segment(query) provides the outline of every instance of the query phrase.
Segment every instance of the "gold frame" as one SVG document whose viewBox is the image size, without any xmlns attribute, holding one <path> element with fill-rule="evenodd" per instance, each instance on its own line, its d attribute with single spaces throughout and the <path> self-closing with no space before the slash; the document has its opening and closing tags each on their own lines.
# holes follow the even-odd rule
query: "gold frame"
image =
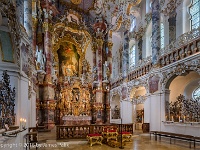
<svg viewBox="0 0 200 150">
<path fill-rule="evenodd" d="M 63 42 L 68 42 L 76 46 L 77 52 L 78 53 L 80 57 L 79 62 L 79 71 L 78 76 L 80 76 L 82 71 L 82 62 L 85 56 L 86 50 L 91 42 L 92 45 L 92 38 L 90 34 L 85 30 L 81 30 L 70 28 L 72 27 L 65 26 L 65 24 L 63 23 L 56 23 L 58 24 L 54 25 L 54 30 L 53 28 L 54 33 L 55 33 L 57 29 L 62 28 L 64 28 L 64 31 L 69 31 L 79 35 L 84 35 L 83 37 L 83 41 L 86 43 L 82 49 L 81 45 L 82 47 L 82 44 L 77 42 L 69 33 L 64 36 L 63 38 L 59 38 L 59 39 L 53 46 L 53 50 L 55 61 L 58 62 L 58 58 L 57 51 L 59 49 L 60 45 L 62 45 L 65 43 Z M 55 39 L 52 39 L 52 41 L 55 41 Z M 60 70 L 59 66 L 58 67 Z"/>
</svg>

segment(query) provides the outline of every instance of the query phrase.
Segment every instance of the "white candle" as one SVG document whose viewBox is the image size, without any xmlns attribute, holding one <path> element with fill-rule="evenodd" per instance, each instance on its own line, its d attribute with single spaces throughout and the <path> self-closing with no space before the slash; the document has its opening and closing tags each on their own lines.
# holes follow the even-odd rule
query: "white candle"
<svg viewBox="0 0 200 150">
<path fill-rule="evenodd" d="M 180 115 L 179 117 L 179 123 L 180 121 Z"/>
<path fill-rule="evenodd" d="M 185 121 L 185 115 L 184 117 L 184 123 Z"/>
<path fill-rule="evenodd" d="M 26 128 L 26 120 L 25 118 L 25 123 L 24 127 Z"/>
<path fill-rule="evenodd" d="M 22 118 L 20 118 L 20 126 L 19 127 L 21 131 L 22 122 Z"/>
<path fill-rule="evenodd" d="M 173 116 L 172 117 L 172 121 L 174 121 Z"/>
</svg>

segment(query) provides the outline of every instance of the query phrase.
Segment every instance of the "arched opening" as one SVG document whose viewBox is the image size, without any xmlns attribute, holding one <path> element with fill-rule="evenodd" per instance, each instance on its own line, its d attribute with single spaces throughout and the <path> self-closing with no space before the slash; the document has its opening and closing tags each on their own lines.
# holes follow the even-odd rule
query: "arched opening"
<svg viewBox="0 0 200 150">
<path fill-rule="evenodd" d="M 200 117 L 198 113 L 196 113 L 198 109 L 199 111 L 200 109 L 200 100 L 198 103 L 198 99 L 196 102 L 193 98 L 192 95 L 195 89 L 199 88 L 200 76 L 197 72 L 191 71 L 189 73 L 183 76 L 177 76 L 175 75 L 170 78 L 166 85 L 166 91 L 167 89 L 169 90 L 168 94 L 165 95 L 166 103 L 166 116 L 165 116 L 167 121 L 182 122 L 188 122 L 195 121 L 195 122 L 200 120 Z"/>
<path fill-rule="evenodd" d="M 110 117 L 111 116 L 110 122 L 112 123 L 117 122 L 115 123 L 119 122 L 120 117 L 121 119 L 120 108 L 120 96 L 121 95 L 117 94 L 112 97 L 112 101 L 110 101 L 111 113 Z"/>
<path fill-rule="evenodd" d="M 140 87 L 135 87 L 131 90 L 130 94 L 130 98 L 133 104 L 133 121 L 135 124 L 135 130 L 142 130 L 142 125 L 144 122 L 144 102 L 146 99 L 146 92 L 147 94 L 145 87 L 143 86 L 138 86 Z"/>
</svg>

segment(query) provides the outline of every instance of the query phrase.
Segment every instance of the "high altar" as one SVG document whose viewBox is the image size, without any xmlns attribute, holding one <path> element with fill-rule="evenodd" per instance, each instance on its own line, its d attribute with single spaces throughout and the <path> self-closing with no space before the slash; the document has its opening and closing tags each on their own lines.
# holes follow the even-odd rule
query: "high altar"
<svg viewBox="0 0 200 150">
<path fill-rule="evenodd" d="M 66 84 L 69 86 L 64 86 L 64 88 L 62 89 L 60 94 L 61 98 L 57 106 L 59 108 L 60 112 L 60 116 L 64 125 L 81 125 L 90 124 L 91 116 L 91 112 L 90 114 L 91 109 L 90 102 L 90 94 L 88 88 L 80 86 L 80 82 L 78 82 L 78 79 L 72 79 L 75 83 L 72 84 L 74 85 Z"/>
<path fill-rule="evenodd" d="M 69 43 L 65 43 L 65 44 L 60 46 L 59 50 L 57 51 L 59 63 L 58 65 L 59 71 L 59 77 L 57 83 L 58 88 L 56 96 L 58 100 L 57 99 L 57 104 L 56 108 L 57 112 L 57 118 L 59 118 L 59 124 L 68 125 L 89 125 L 92 117 L 91 116 L 91 88 L 89 78 L 89 65 L 86 60 L 82 58 L 82 55 L 80 55 L 80 51 L 77 50 L 75 46 Z"/>
</svg>

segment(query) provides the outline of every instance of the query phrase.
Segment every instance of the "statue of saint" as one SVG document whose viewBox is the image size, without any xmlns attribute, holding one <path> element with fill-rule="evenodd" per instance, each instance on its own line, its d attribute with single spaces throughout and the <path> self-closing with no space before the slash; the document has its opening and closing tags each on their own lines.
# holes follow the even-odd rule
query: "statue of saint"
<svg viewBox="0 0 200 150">
<path fill-rule="evenodd" d="M 44 70 L 45 68 L 46 58 L 44 54 L 43 55 L 43 51 L 41 48 L 40 51 L 37 45 L 36 55 L 35 53 L 36 61 L 36 69 L 39 70 Z"/>
</svg>

